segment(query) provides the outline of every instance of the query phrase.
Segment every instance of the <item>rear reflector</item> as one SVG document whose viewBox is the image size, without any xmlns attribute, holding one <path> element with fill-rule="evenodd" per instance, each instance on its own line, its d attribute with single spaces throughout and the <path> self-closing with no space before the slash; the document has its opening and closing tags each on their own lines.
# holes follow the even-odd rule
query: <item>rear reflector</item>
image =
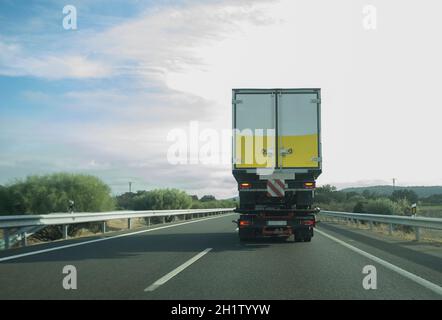
<svg viewBox="0 0 442 320">
<path fill-rule="evenodd" d="M 251 188 L 251 184 L 249 183 L 240 183 L 240 189 L 246 189 Z"/>
<path fill-rule="evenodd" d="M 315 182 L 304 182 L 304 188 L 311 189 L 315 188 Z"/>
</svg>

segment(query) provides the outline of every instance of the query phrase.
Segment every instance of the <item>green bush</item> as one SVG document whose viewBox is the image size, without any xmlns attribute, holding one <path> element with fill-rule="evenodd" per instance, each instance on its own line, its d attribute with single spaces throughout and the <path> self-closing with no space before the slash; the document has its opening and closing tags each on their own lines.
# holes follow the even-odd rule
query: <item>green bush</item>
<svg viewBox="0 0 442 320">
<path fill-rule="evenodd" d="M 416 203 L 418 200 L 418 196 L 413 190 L 409 190 L 403 189 L 405 190 L 395 190 L 392 194 L 390 198 L 392 198 L 390 199 L 397 202 L 400 200 L 406 200 L 411 203 Z"/>
<path fill-rule="evenodd" d="M 232 208 L 236 207 L 236 202 L 233 200 L 216 200 L 201 202 L 203 201 L 195 201 L 195 199 L 192 203 L 192 209 L 199 209 L 220 208 Z"/>
<path fill-rule="evenodd" d="M 136 193 L 125 193 L 116 197 L 117 204 L 119 209 L 134 210 L 151 210 L 174 209 L 185 209 L 189 208 L 196 209 L 219 208 L 231 208 L 236 206 L 236 202 L 233 200 L 216 200 L 214 196 L 208 195 L 199 199 L 195 196 L 190 196 L 183 191 L 175 189 L 157 189 L 150 191 L 139 191 Z"/>
<path fill-rule="evenodd" d="M 23 180 L 18 180 L 7 187 L 7 196 L 10 208 L 2 209 L 1 214 L 44 214 L 56 212 L 68 212 L 69 200 L 75 201 L 74 211 L 79 212 L 96 212 L 113 210 L 115 205 L 110 188 L 98 178 L 90 175 L 61 173 L 54 174 L 39 176 L 30 176 Z"/>
<path fill-rule="evenodd" d="M 191 207 L 192 203 L 191 197 L 184 192 L 177 189 L 154 189 L 156 190 L 138 192 L 136 196 L 133 199 L 133 210 L 162 210 L 183 209 L 187 209 Z"/>
<path fill-rule="evenodd" d="M 365 213 L 365 206 L 364 202 L 360 201 L 358 201 L 353 208 L 352 212 L 353 211 L 355 213 Z"/>
<path fill-rule="evenodd" d="M 110 188 L 98 178 L 90 175 L 62 173 L 38 176 L 30 176 L 23 180 L 18 180 L 14 183 L 0 189 L 0 214 L 45 214 L 57 212 L 68 212 L 69 208 L 69 200 L 73 200 L 75 204 L 73 209 L 77 212 L 96 212 L 113 210 L 115 207 L 115 203 L 112 197 Z M 62 236 L 61 226 L 48 226 L 34 235 L 37 239 L 45 241 L 57 239 Z M 73 236 L 80 229 L 85 227 L 91 230 L 98 230 L 100 224 L 94 223 L 87 223 L 85 224 L 77 224 L 69 226 L 69 235 Z"/>
<path fill-rule="evenodd" d="M 391 215 L 398 211 L 397 206 L 394 202 L 389 199 L 385 198 L 378 198 L 380 199 L 370 200 L 368 201 L 365 206 L 365 211 L 370 214 L 378 214 Z"/>
</svg>

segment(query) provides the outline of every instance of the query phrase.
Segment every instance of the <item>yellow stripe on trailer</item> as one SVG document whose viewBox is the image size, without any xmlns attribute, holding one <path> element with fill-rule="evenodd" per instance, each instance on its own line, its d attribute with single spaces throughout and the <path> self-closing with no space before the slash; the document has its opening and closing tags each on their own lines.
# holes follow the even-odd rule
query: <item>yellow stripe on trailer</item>
<svg viewBox="0 0 442 320">
<path fill-rule="evenodd" d="M 274 136 L 250 135 L 243 135 L 237 134 L 235 142 L 236 148 L 236 168 L 273 168 L 275 165 L 275 147 Z"/>
<path fill-rule="evenodd" d="M 287 168 L 290 167 L 299 167 L 316 168 L 319 166 L 318 161 L 318 134 L 311 134 L 309 135 L 285 136 L 279 136 L 279 147 L 280 153 L 279 159 L 279 166 Z M 287 150 L 289 152 L 282 152 L 280 151 Z"/>
</svg>

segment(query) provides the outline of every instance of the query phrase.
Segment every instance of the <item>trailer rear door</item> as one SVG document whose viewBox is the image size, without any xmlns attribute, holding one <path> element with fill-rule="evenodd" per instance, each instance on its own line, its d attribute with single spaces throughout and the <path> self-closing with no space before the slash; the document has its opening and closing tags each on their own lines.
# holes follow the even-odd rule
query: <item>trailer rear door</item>
<svg viewBox="0 0 442 320">
<path fill-rule="evenodd" d="M 276 141 L 275 134 L 275 94 L 269 90 L 249 91 L 245 90 L 240 92 L 234 92 L 233 100 L 234 128 L 234 164 L 236 168 L 273 168 L 275 165 L 275 145 Z"/>
<path fill-rule="evenodd" d="M 318 92 L 309 92 L 295 91 L 293 92 L 282 92 L 278 94 L 277 101 L 277 105 L 278 111 L 277 115 L 278 129 L 278 167 L 285 168 L 318 168 L 320 160 L 319 147 L 319 112 L 320 104 Z"/>
</svg>

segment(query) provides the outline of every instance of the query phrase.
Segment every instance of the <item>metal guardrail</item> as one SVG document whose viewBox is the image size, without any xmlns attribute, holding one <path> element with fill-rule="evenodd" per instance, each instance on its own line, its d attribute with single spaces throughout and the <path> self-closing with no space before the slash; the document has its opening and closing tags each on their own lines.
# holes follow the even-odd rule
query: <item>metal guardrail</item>
<svg viewBox="0 0 442 320">
<path fill-rule="evenodd" d="M 433 218 L 423 217 L 409 216 L 387 215 L 369 214 L 340 212 L 330 211 L 320 211 L 319 215 L 339 218 L 349 220 L 364 221 L 368 221 L 370 229 L 374 228 L 373 227 L 373 222 L 383 223 L 389 225 L 389 233 L 392 234 L 393 230 L 393 225 L 401 225 L 414 227 L 417 241 L 421 240 L 420 239 L 420 228 L 429 229 L 433 229 L 442 230 L 442 218 Z"/>
<path fill-rule="evenodd" d="M 235 208 L 218 208 L 214 209 L 193 209 L 171 210 L 126 211 L 97 212 L 69 213 L 56 213 L 41 215 L 12 215 L 0 216 L 0 229 L 3 229 L 4 237 L 4 247 L 9 249 L 10 241 L 10 229 L 36 226 L 63 225 L 63 238 L 68 239 L 68 226 L 72 224 L 92 222 L 102 222 L 102 231 L 106 233 L 106 221 L 120 219 L 128 219 L 128 229 L 131 229 L 131 219 L 138 218 L 145 218 L 162 217 L 165 224 L 166 217 L 185 216 L 192 218 L 215 214 L 219 214 L 232 212 Z M 23 247 L 28 243 L 26 241 L 27 235 L 25 231 L 21 237 Z M 150 219 L 148 219 L 148 225 L 150 225 Z"/>
</svg>

